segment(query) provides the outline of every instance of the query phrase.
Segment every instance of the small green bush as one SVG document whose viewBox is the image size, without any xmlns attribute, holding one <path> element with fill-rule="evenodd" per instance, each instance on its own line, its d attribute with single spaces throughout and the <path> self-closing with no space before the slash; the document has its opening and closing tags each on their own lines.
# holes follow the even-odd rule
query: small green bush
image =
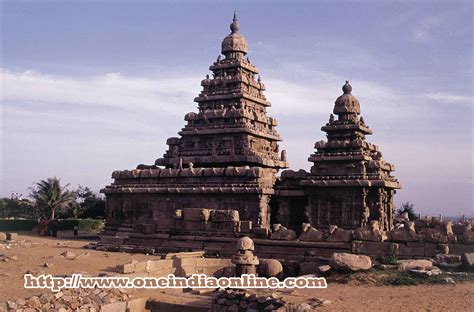
<svg viewBox="0 0 474 312">
<path fill-rule="evenodd" d="M 390 265 L 395 265 L 399 262 L 396 261 L 398 260 L 397 257 L 392 255 L 393 256 L 389 256 L 385 257 L 383 256 L 379 257 L 379 260 L 381 264 Z"/>
<path fill-rule="evenodd" d="M 38 221 L 36 220 L 24 219 L 0 219 L 0 231 L 31 231 L 34 227 L 38 225 Z"/>
<path fill-rule="evenodd" d="M 420 282 L 418 280 L 409 276 L 400 275 L 402 276 L 397 276 L 389 280 L 388 283 L 395 286 L 410 285 L 416 285 Z"/>
<path fill-rule="evenodd" d="M 92 231 L 100 231 L 104 227 L 104 223 L 102 220 L 92 219 L 80 219 L 79 222 L 79 229 L 83 230 Z"/>
</svg>

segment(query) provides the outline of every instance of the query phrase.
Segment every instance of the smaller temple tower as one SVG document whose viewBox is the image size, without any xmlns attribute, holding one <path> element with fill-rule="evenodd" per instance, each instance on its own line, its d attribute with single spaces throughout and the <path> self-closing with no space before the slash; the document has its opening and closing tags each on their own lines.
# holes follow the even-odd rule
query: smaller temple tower
<svg viewBox="0 0 474 312">
<path fill-rule="evenodd" d="M 278 222 L 295 226 L 302 221 L 309 222 L 313 225 L 324 228 L 333 225 L 345 228 L 356 228 L 367 223 L 372 220 L 378 220 L 382 230 L 392 230 L 395 211 L 393 200 L 395 190 L 401 187 L 399 183 L 391 174 L 395 167 L 383 159 L 379 147 L 366 141 L 366 135 L 373 134 L 360 115 L 361 111 L 359 102 L 352 92 L 352 86 L 347 82 L 342 88 L 343 94 L 337 98 L 333 111 L 327 124 L 320 129 L 327 133 L 327 141 L 319 141 L 315 143 L 316 152 L 307 159 L 313 163 L 310 174 L 304 171 L 295 172 L 287 171 L 282 173 L 281 182 L 277 188 L 279 207 L 277 215 L 282 217 Z"/>
</svg>

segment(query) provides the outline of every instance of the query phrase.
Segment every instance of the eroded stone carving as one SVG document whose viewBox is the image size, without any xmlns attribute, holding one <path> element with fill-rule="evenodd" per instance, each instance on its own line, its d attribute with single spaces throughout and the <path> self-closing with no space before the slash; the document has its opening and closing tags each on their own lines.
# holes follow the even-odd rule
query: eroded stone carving
<svg viewBox="0 0 474 312">
<path fill-rule="evenodd" d="M 253 254 L 254 249 L 255 249 L 253 240 L 248 237 L 241 237 L 237 242 L 237 252 L 232 258 L 231 262 L 236 265 L 235 271 L 237 276 L 241 276 L 243 274 L 256 274 L 256 269 L 259 262 L 258 257 Z"/>
<path fill-rule="evenodd" d="M 295 240 L 296 238 L 296 233 L 292 230 L 290 230 L 280 224 L 274 224 L 273 227 L 273 232 L 270 237 L 270 239 L 277 240 Z"/>
<path fill-rule="evenodd" d="M 315 242 L 323 241 L 324 235 L 324 233 L 311 226 L 311 224 L 307 223 L 303 223 L 302 226 L 302 233 L 298 239 L 298 240 L 302 241 L 306 241 Z"/>
<path fill-rule="evenodd" d="M 387 238 L 386 234 L 382 231 L 380 230 L 379 225 L 379 221 L 373 220 L 371 221 L 370 221 L 369 225 L 361 228 L 359 228 L 354 231 L 354 239 L 360 240 L 363 241 L 378 241 L 380 242 L 386 240 Z"/>
<path fill-rule="evenodd" d="M 392 230 L 390 233 L 390 240 L 396 242 L 409 242 L 420 241 L 420 239 L 419 235 L 417 235 L 415 228 L 415 223 L 412 221 L 408 222 L 407 222 L 400 227 Z"/>
<path fill-rule="evenodd" d="M 326 240 L 326 241 L 331 242 L 351 242 L 353 239 L 353 231 L 351 230 L 346 230 L 339 228 L 335 225 L 330 225 L 329 228 L 329 235 Z"/>
<path fill-rule="evenodd" d="M 433 221 L 434 228 L 427 228 L 424 234 L 425 241 L 429 242 L 440 243 L 457 242 L 457 239 L 453 232 L 452 227 L 452 222 L 448 221 L 449 222 L 445 222 L 439 220 Z"/>
</svg>

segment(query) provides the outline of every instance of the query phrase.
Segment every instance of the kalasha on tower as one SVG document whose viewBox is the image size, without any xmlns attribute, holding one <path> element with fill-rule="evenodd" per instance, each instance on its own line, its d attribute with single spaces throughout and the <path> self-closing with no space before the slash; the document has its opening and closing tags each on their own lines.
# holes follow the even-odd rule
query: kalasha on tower
<svg viewBox="0 0 474 312">
<path fill-rule="evenodd" d="M 122 236 L 135 232 L 156 233 L 170 231 L 192 231 L 251 232 L 254 228 L 268 229 L 270 220 L 269 202 L 274 190 L 275 176 L 279 168 L 287 168 L 286 151 L 279 152 L 278 143 L 281 139 L 275 128 L 277 124 L 276 120 L 266 115 L 266 108 L 270 106 L 264 95 L 265 86 L 260 79 L 257 69 L 246 56 L 249 44 L 239 32 L 239 24 L 235 15 L 228 34 L 222 42 L 222 53 L 210 67 L 212 77 L 207 76 L 201 83 L 203 90 L 194 100 L 198 103 L 199 112 L 191 112 L 185 115 L 186 126 L 179 132 L 180 136 L 167 139 L 168 151 L 151 166 L 139 165 L 136 170 L 115 171 L 112 175 L 114 182 L 101 191 L 107 196 L 107 225 L 105 234 L 116 234 L 123 231 Z"/>
<path fill-rule="evenodd" d="M 366 141 L 365 136 L 373 134 L 360 115 L 361 111 L 359 102 L 352 92 L 351 86 L 347 80 L 342 89 L 344 93 L 336 99 L 333 111 L 337 118 L 331 113 L 328 123 L 320 129 L 327 133 L 327 141 L 319 141 L 315 143 L 316 152 L 310 156 L 308 160 L 314 163 L 310 173 L 301 170 L 297 172 L 289 170 L 282 173 L 281 184 L 277 186 L 277 192 L 279 205 L 274 214 L 277 221 L 292 227 L 296 227 L 303 221 L 322 228 L 334 225 L 345 228 L 354 228 L 367 225 L 371 220 L 378 221 L 381 230 L 392 230 L 395 211 L 393 202 L 395 190 L 401 187 L 399 183 L 391 174 L 395 167 L 383 159 L 379 147 Z M 305 206 L 304 212 L 296 207 Z"/>
</svg>

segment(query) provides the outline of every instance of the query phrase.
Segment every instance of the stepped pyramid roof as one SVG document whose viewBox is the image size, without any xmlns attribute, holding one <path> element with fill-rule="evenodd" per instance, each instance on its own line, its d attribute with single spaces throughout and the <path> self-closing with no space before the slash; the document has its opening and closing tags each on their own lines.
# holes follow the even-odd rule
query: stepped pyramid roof
<svg viewBox="0 0 474 312">
<path fill-rule="evenodd" d="M 208 75 L 201 82 L 202 90 L 194 100 L 198 105 L 198 112 L 187 113 L 184 118 L 187 123 L 179 133 L 180 137 L 174 137 L 167 140 L 169 148 L 162 158 L 157 159 L 155 164 L 169 168 L 191 164 L 196 167 L 258 166 L 277 169 L 289 167 L 286 161 L 286 152 L 280 153 L 278 143 L 282 139 L 276 131 L 277 121 L 267 115 L 266 108 L 271 106 L 264 94 L 265 86 L 258 75 L 258 70 L 246 56 L 248 49 L 247 40 L 239 33 L 240 27 L 235 14 L 230 27 L 232 32 L 223 39 L 221 52 L 224 56 L 219 55 L 217 59 L 209 68 L 212 72 L 212 77 Z"/>
</svg>

